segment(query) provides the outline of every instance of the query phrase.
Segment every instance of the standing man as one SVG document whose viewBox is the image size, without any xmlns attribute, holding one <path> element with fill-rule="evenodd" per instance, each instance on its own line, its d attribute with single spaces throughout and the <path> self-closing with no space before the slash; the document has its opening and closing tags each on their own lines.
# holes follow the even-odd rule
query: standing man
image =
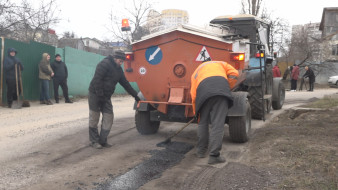
<svg viewBox="0 0 338 190">
<path fill-rule="evenodd" d="M 313 91 L 314 88 L 315 76 L 313 71 L 310 67 L 306 66 L 305 69 L 306 71 L 304 75 L 303 74 L 303 78 L 304 78 L 308 77 L 309 79 L 309 83 L 310 89 L 307 91 Z"/>
<path fill-rule="evenodd" d="M 63 93 L 63 95 L 65 99 L 65 103 L 74 103 L 69 99 L 68 92 L 68 88 L 67 84 L 68 72 L 66 64 L 61 60 L 61 58 L 60 54 L 56 54 L 55 56 L 55 60 L 51 65 L 52 69 L 54 72 L 53 82 L 54 90 L 54 94 L 55 102 L 58 103 L 59 103 L 59 96 L 58 92 L 59 86 L 61 86 Z"/>
<path fill-rule="evenodd" d="M 228 110 L 233 105 L 233 98 L 231 94 L 231 90 L 236 84 L 238 75 L 238 71 L 229 64 L 221 61 L 208 61 L 200 65 L 195 71 L 191 77 L 191 93 L 193 109 L 195 116 L 200 117 L 198 128 L 197 156 L 201 158 L 205 157 L 208 149 L 208 144 L 210 150 L 208 164 L 216 164 L 225 162 L 225 158 L 220 155 L 224 133 L 224 125 Z M 209 123 L 211 122 L 210 141 L 209 138 Z"/>
<path fill-rule="evenodd" d="M 137 102 L 140 100 L 135 90 L 131 86 L 125 77 L 123 70 L 121 67 L 125 58 L 125 53 L 117 49 L 112 56 L 111 54 L 105 58 L 97 65 L 95 73 L 93 78 L 90 84 L 88 100 L 89 104 L 89 138 L 92 147 L 99 149 L 103 147 L 111 147 L 111 145 L 107 143 L 107 138 L 110 132 L 113 122 L 114 116 L 113 111 L 113 107 L 111 101 L 111 97 L 114 92 L 116 84 L 120 83 L 127 92 L 134 97 Z M 102 113 L 102 123 L 100 133 L 99 135 L 98 131 L 98 124 L 100 116 L 100 113 Z"/>
<path fill-rule="evenodd" d="M 299 66 L 295 64 L 294 65 L 292 69 L 291 78 L 291 91 L 296 91 L 297 87 L 297 83 L 299 75 Z"/>
<path fill-rule="evenodd" d="M 8 51 L 8 55 L 4 60 L 4 69 L 6 74 L 7 94 L 7 98 L 8 108 L 11 108 L 14 100 L 17 100 L 17 87 L 18 86 L 15 86 L 20 84 L 19 69 L 23 70 L 23 66 L 20 60 L 16 57 L 15 56 L 17 55 L 17 51 L 13 48 L 9 48 Z M 17 73 L 15 73 L 15 67 L 17 67 Z M 19 93 L 20 95 L 20 88 L 18 85 Z"/>
</svg>

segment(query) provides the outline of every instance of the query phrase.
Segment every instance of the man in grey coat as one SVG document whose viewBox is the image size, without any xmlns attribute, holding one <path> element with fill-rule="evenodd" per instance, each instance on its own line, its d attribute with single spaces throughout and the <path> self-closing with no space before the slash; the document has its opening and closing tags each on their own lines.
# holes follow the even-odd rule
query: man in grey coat
<svg viewBox="0 0 338 190">
<path fill-rule="evenodd" d="M 125 58 L 125 53 L 117 49 L 112 56 L 111 54 L 105 58 L 97 65 L 95 73 L 93 78 L 90 84 L 88 100 L 89 104 L 89 139 L 91 142 L 91 146 L 98 149 L 105 147 L 109 148 L 111 145 L 107 143 L 107 138 L 110 132 L 113 122 L 114 116 L 113 111 L 113 107 L 111 101 L 111 97 L 115 90 L 116 83 L 120 83 L 127 92 L 134 97 L 137 102 L 140 100 L 135 90 L 131 86 L 127 80 L 121 67 Z M 98 124 L 100 116 L 100 113 L 102 113 L 102 123 L 100 133 L 99 135 L 98 131 Z"/>
</svg>

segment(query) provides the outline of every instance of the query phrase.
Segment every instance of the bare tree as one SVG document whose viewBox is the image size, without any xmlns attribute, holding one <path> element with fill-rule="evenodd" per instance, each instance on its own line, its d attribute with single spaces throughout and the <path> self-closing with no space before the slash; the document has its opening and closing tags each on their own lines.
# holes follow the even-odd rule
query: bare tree
<svg viewBox="0 0 338 190">
<path fill-rule="evenodd" d="M 242 8 L 241 13 L 246 13 L 254 15 L 260 18 L 270 25 L 269 41 L 270 51 L 273 52 L 277 52 L 281 55 L 278 56 L 284 56 L 288 53 L 287 48 L 288 43 L 287 43 L 290 37 L 289 26 L 288 22 L 284 19 L 280 17 L 273 17 L 272 13 L 262 6 L 263 0 L 242 0 Z M 261 12 L 260 14 L 260 10 L 262 10 Z"/>
<path fill-rule="evenodd" d="M 278 52 L 281 54 L 278 56 L 284 56 L 285 53 L 287 48 L 290 37 L 290 32 L 289 27 L 290 29 L 289 23 L 284 19 L 280 17 L 273 17 L 272 13 L 266 10 L 268 9 L 264 8 L 260 17 L 262 19 L 270 25 L 270 32 L 269 36 L 270 42 L 270 51 L 273 52 Z"/>
<path fill-rule="evenodd" d="M 66 31 L 63 33 L 63 38 L 75 38 L 75 36 L 74 32 Z"/>
<path fill-rule="evenodd" d="M 13 3 L 9 0 L 1 0 L 0 3 L 0 34 L 1 36 L 5 36 L 10 33 L 10 31 L 14 29 L 15 25 L 17 25 L 20 21 L 20 20 L 16 14 L 15 14 L 18 7 Z"/>
<path fill-rule="evenodd" d="M 251 14 L 257 16 L 259 15 L 259 12 L 261 8 L 262 2 L 264 0 L 242 0 L 241 2 L 242 6 L 242 10 L 241 11 L 243 14 L 248 13 L 246 14 Z"/>
<path fill-rule="evenodd" d="M 130 23 L 131 27 L 131 34 L 132 40 L 137 40 L 141 38 L 143 36 L 149 33 L 149 31 L 144 27 L 142 27 L 146 21 L 145 22 L 146 15 L 151 8 L 152 7 L 150 3 L 145 0 L 132 0 L 132 3 L 128 3 L 128 5 L 132 5 L 129 7 L 125 7 L 123 12 L 119 13 L 112 11 L 109 16 L 111 22 L 111 26 L 108 30 L 112 33 L 112 37 L 116 40 L 119 41 L 123 41 L 124 43 L 129 44 L 129 42 L 128 38 L 125 33 L 121 31 L 121 22 L 123 18 L 128 19 Z M 122 6 L 121 4 L 118 6 Z"/>
<path fill-rule="evenodd" d="M 39 7 L 33 7 L 32 3 L 27 0 L 22 0 L 19 6 L 15 4 L 10 2 L 10 0 L 4 0 L 6 1 L 1 1 L 0 6 L 1 15 L 0 16 L 0 31 L 2 35 L 12 38 L 24 41 L 34 40 L 39 41 L 48 41 L 48 29 L 52 26 L 58 23 L 59 19 L 57 13 L 57 9 L 56 0 L 49 0 L 46 2 L 43 0 L 40 1 Z"/>
<path fill-rule="evenodd" d="M 24 27 L 26 35 L 26 40 L 33 40 L 38 41 L 39 39 L 42 40 L 41 37 L 41 33 L 39 36 L 38 33 L 42 31 L 45 32 L 52 26 L 58 23 L 60 19 L 58 18 L 57 11 L 56 0 L 50 0 L 46 3 L 42 0 L 38 8 L 33 8 L 31 4 L 26 0 L 22 0 L 22 5 L 21 10 L 19 15 L 22 21 L 22 24 Z"/>
<path fill-rule="evenodd" d="M 317 58 L 314 57 L 314 52 L 317 52 L 319 49 L 319 44 L 315 42 L 311 42 L 308 30 L 304 26 L 293 32 L 291 42 L 289 45 L 289 49 L 291 57 L 291 61 L 294 62 L 297 60 L 301 60 L 302 61 L 298 64 L 301 65 L 308 61 L 313 61 Z"/>
<path fill-rule="evenodd" d="M 313 37 L 313 33 L 311 33 L 306 25 L 300 27 L 292 33 L 292 38 L 289 44 L 289 53 L 290 57 L 289 58 L 290 62 L 301 61 L 297 64 L 301 67 L 310 66 L 314 71 L 316 75 L 320 75 L 323 78 L 327 77 L 328 75 L 333 74 L 337 71 L 337 66 L 327 60 L 331 52 L 329 51 L 330 39 L 331 36 L 320 38 Z"/>
</svg>

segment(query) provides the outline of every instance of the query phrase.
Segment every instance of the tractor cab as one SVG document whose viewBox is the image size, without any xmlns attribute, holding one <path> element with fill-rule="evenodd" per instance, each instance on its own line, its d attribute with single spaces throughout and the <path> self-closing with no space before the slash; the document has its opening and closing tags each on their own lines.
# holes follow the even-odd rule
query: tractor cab
<svg viewBox="0 0 338 190">
<path fill-rule="evenodd" d="M 216 27 L 220 27 L 229 31 L 232 35 L 226 35 L 222 37 L 227 38 L 232 38 L 235 36 L 246 38 L 250 40 L 250 61 L 249 66 L 253 68 L 259 67 L 261 61 L 264 66 L 266 61 L 268 63 L 272 63 L 273 59 L 271 54 L 269 50 L 269 43 L 270 25 L 266 22 L 259 18 L 249 14 L 240 14 L 233 16 L 229 15 L 225 16 L 220 16 L 210 21 L 210 25 Z"/>
</svg>

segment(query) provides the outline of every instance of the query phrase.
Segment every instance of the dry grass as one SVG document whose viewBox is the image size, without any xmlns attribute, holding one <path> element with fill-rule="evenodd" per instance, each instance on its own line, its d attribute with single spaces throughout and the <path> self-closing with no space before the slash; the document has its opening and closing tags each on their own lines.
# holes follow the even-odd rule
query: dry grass
<svg viewBox="0 0 338 190">
<path fill-rule="evenodd" d="M 311 103 L 305 107 L 316 108 L 328 108 L 337 107 L 338 105 L 338 98 L 336 97 L 332 97 L 326 96 L 328 97 L 324 97 L 324 98 Z"/>
<path fill-rule="evenodd" d="M 291 120 L 287 111 L 273 120 L 269 126 L 257 130 L 253 140 L 250 142 L 250 154 L 247 160 L 248 164 L 257 167 L 263 167 L 276 168 L 283 177 L 279 184 L 279 189 L 299 189 L 330 190 L 334 189 L 338 190 L 338 127 L 338 115 L 337 110 L 327 110 L 310 112 L 299 115 L 296 119 Z M 327 106 L 338 105 L 338 100 L 324 99 L 313 104 L 317 106 Z"/>
</svg>

